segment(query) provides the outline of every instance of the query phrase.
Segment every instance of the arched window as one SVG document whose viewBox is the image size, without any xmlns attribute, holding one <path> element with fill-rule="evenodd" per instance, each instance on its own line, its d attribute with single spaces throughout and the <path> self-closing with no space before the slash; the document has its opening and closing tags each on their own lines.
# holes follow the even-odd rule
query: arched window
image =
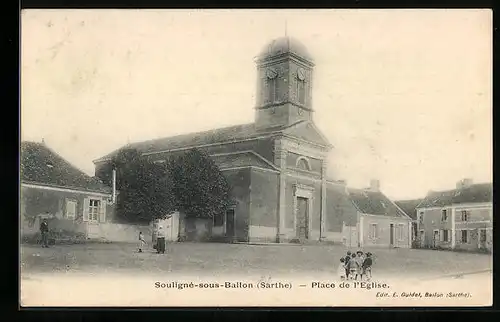
<svg viewBox="0 0 500 322">
<path fill-rule="evenodd" d="M 310 171 L 310 168 L 308 160 L 305 158 L 302 157 L 297 160 L 297 168 L 308 171 Z"/>
<path fill-rule="evenodd" d="M 297 79 L 297 99 L 299 104 L 305 105 L 305 95 L 306 97 L 305 88 L 305 82 L 306 81 Z"/>
</svg>

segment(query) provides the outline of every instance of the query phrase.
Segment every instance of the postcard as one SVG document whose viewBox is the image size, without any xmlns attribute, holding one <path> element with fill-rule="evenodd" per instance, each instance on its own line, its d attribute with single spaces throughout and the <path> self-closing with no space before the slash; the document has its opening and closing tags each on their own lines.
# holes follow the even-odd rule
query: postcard
<svg viewBox="0 0 500 322">
<path fill-rule="evenodd" d="M 492 305 L 493 204 L 492 199 L 492 10 L 223 10 L 32 10 L 21 11 L 21 124 L 19 225 L 20 251 L 20 306 L 24 308 L 46 306 L 193 307 L 205 306 L 228 307 L 424 307 L 440 306 L 483 307 Z"/>
</svg>

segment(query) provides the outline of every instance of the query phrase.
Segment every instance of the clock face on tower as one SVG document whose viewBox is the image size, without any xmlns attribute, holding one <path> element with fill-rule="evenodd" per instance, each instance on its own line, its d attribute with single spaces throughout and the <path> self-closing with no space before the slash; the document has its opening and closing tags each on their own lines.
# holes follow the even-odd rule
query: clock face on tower
<svg viewBox="0 0 500 322">
<path fill-rule="evenodd" d="M 305 72 L 303 68 L 299 68 L 297 72 L 297 76 L 299 80 L 303 81 L 305 78 Z"/>
<path fill-rule="evenodd" d="M 267 78 L 272 79 L 274 79 L 277 75 L 278 74 L 276 70 L 272 68 L 268 68 L 266 71 L 266 74 Z"/>
</svg>

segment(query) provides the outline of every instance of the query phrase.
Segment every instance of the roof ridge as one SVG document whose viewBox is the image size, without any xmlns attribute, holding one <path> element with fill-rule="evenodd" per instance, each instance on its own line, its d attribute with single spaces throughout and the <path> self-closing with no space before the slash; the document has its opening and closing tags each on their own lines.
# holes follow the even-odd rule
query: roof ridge
<svg viewBox="0 0 500 322">
<path fill-rule="evenodd" d="M 134 145 L 143 144 L 150 142 L 157 141 L 165 139 L 173 139 L 178 138 L 184 136 L 199 134 L 203 134 L 208 133 L 214 131 L 227 129 L 240 127 L 243 126 L 253 125 L 255 123 L 243 123 L 245 124 L 240 124 L 211 129 L 193 132 L 189 132 L 178 134 L 177 134 L 170 136 L 166 136 L 154 139 L 150 139 L 146 140 L 133 142 L 129 144 L 132 148 Z"/>
<path fill-rule="evenodd" d="M 450 192 L 448 193 L 454 192 L 458 190 L 462 190 L 469 189 L 473 187 L 491 185 L 492 187 L 493 183 L 489 182 L 486 182 L 482 183 L 474 183 L 466 187 L 449 189 L 445 190 L 435 190 L 429 191 L 435 194 L 440 194 Z M 425 200 L 425 197 L 424 198 Z"/>
</svg>

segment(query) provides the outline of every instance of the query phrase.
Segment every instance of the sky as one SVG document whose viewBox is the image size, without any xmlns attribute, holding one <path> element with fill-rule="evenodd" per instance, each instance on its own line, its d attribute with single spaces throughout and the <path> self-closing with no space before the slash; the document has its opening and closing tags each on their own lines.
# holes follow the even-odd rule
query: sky
<svg viewBox="0 0 500 322">
<path fill-rule="evenodd" d="M 394 199 L 421 198 L 430 190 L 454 189 L 457 180 L 471 178 L 476 182 L 492 182 L 492 12 L 488 10 L 124 10 L 23 10 L 21 18 L 21 139 L 40 142 L 43 138 L 48 146 L 86 173 L 95 174 L 92 161 L 127 143 L 245 123 L 253 122 L 257 81 L 255 57 L 271 40 L 287 34 L 301 41 L 313 56 L 315 64 L 312 95 L 315 123 L 334 147 L 329 156 L 329 177 L 346 180 L 349 187 L 360 188 L 368 186 L 371 179 L 379 179 L 382 191 Z"/>
</svg>

